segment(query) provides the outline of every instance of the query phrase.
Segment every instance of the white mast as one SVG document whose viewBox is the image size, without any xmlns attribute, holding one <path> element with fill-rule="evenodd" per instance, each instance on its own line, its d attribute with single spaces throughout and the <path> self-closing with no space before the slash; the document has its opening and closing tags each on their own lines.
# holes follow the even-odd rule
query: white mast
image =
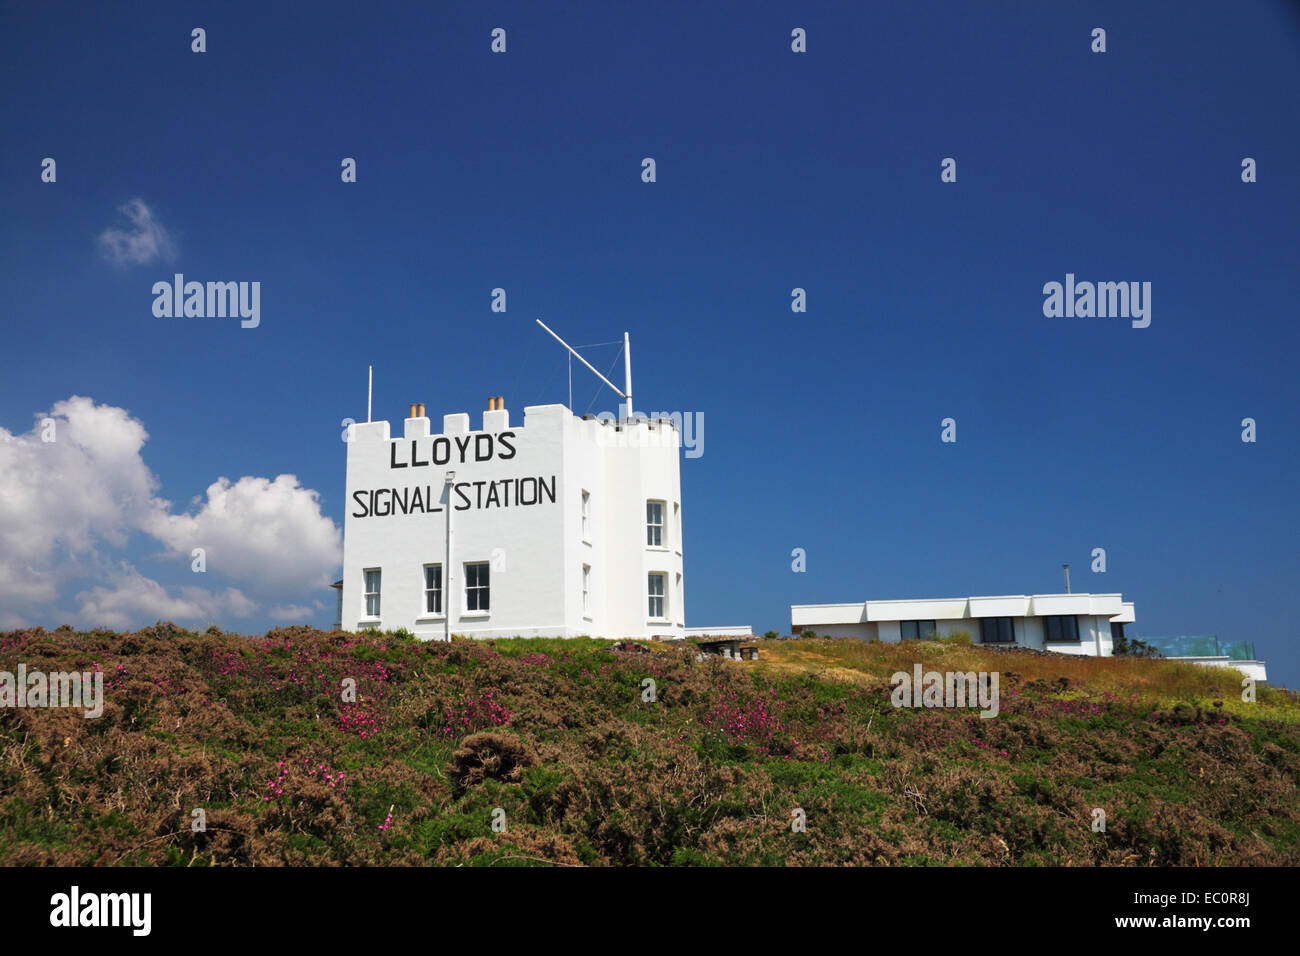
<svg viewBox="0 0 1300 956">
<path fill-rule="evenodd" d="M 632 396 L 632 387 L 630 361 L 630 341 L 628 332 L 625 331 L 623 338 L 624 345 L 625 383 L 625 396 L 627 403 L 627 418 L 630 422 L 633 418 L 634 410 Z"/>
<path fill-rule="evenodd" d="M 372 421 L 373 378 L 373 365 L 369 365 L 368 393 L 367 414 L 367 424 Z"/>
</svg>

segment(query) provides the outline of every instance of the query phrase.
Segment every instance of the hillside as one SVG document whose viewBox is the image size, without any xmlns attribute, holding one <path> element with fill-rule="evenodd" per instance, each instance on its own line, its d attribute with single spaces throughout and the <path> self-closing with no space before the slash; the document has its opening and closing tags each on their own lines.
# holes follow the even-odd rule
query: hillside
<svg viewBox="0 0 1300 956">
<path fill-rule="evenodd" d="M 759 662 L 699 661 L 689 648 L 658 646 L 642 654 L 587 640 L 421 643 L 403 635 L 356 635 L 290 627 L 259 637 L 189 632 L 161 623 L 133 634 L 34 630 L 0 635 L 0 671 L 101 670 L 105 681 L 105 714 L 89 721 L 70 709 L 0 708 L 0 863 L 105 865 L 456 864 L 1297 865 L 1300 861 L 1300 707 L 1283 692 L 1262 688 L 1257 703 L 1241 703 L 1236 674 L 1162 661 L 1076 658 L 927 642 L 887 645 L 810 639 L 763 642 Z M 1000 714 L 984 720 L 973 710 L 899 709 L 891 705 L 889 675 L 919 662 L 927 669 L 999 671 Z M 1092 832 L 1093 808 L 1106 811 L 1106 832 Z M 342 702 L 339 687 L 355 679 L 357 701 Z M 190 829 L 194 809 L 205 811 L 206 832 Z M 791 832 L 796 809 L 806 816 L 806 832 Z M 654 680 L 656 700 L 643 701 L 644 679 Z"/>
</svg>

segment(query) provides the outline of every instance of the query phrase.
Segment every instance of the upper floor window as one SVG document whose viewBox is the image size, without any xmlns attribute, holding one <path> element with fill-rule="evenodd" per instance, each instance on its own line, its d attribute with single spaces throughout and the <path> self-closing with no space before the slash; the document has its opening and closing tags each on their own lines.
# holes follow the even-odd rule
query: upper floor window
<svg viewBox="0 0 1300 956">
<path fill-rule="evenodd" d="M 647 518 L 647 547 L 664 547 L 664 501 L 648 501 L 646 506 Z"/>
<path fill-rule="evenodd" d="M 1078 616 L 1046 616 L 1044 621 L 1046 641 L 1050 643 L 1057 642 L 1079 642 Z"/>
<path fill-rule="evenodd" d="M 366 616 L 374 618 L 380 617 L 381 599 L 381 569 L 366 569 L 364 573 L 364 585 Z"/>
<path fill-rule="evenodd" d="M 590 493 L 584 489 L 581 494 L 581 514 L 582 536 L 584 541 L 590 541 Z"/>
<path fill-rule="evenodd" d="M 466 611 L 486 611 L 490 610 L 489 573 L 490 564 L 486 562 L 465 563 L 465 573 Z"/>
</svg>

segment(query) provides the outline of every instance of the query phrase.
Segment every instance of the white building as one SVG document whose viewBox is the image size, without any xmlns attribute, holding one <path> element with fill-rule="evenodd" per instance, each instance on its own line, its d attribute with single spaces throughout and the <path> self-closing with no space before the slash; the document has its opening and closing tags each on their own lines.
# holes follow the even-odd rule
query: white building
<svg viewBox="0 0 1300 956">
<path fill-rule="evenodd" d="M 467 413 L 445 415 L 436 434 L 421 404 L 413 406 L 399 436 L 391 435 L 387 420 L 350 425 L 347 452 L 344 563 L 338 621 L 346 630 L 405 628 L 421 638 L 440 639 L 451 633 L 477 637 L 684 637 L 685 628 L 679 447 L 680 431 L 670 419 L 615 421 L 612 415 L 579 419 L 561 404 L 525 407 L 522 425 L 512 425 L 504 400 L 493 398 L 475 430 Z"/>
<path fill-rule="evenodd" d="M 943 638 L 957 631 L 967 632 L 975 643 L 1009 644 L 1068 653 L 1108 657 L 1112 652 L 1114 635 L 1122 634 L 1124 624 L 1135 621 L 1134 603 L 1123 602 L 1121 594 L 1062 593 L 1058 594 L 969 597 L 948 599 L 871 601 L 847 604 L 791 605 L 792 632 L 813 631 L 819 636 L 860 638 L 892 642 L 936 634 Z"/>
<path fill-rule="evenodd" d="M 847 637 L 888 642 L 937 636 L 941 639 L 961 630 L 970 635 L 974 643 L 1013 645 L 1064 653 L 1111 657 L 1116 637 L 1124 636 L 1124 625 L 1135 622 L 1135 605 L 1124 601 L 1121 594 L 1064 593 L 1031 595 L 985 596 L 947 599 L 891 600 L 843 604 L 791 605 L 792 633 L 811 631 L 821 637 Z M 1230 660 L 1226 655 L 1170 657 L 1207 666 L 1232 666 L 1261 682 L 1266 680 L 1265 663 L 1253 660 Z"/>
</svg>

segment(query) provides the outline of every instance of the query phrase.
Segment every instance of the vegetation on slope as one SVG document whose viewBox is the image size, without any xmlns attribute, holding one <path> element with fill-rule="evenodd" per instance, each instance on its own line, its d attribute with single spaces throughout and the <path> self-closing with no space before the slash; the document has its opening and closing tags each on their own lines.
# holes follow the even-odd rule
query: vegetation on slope
<svg viewBox="0 0 1300 956">
<path fill-rule="evenodd" d="M 1255 704 L 1241 703 L 1237 674 L 1164 661 L 1075 658 L 928 642 L 890 645 L 828 640 L 766 641 L 759 663 L 698 659 L 692 648 L 656 646 L 653 653 L 632 653 L 592 640 L 422 643 L 403 635 L 351 634 L 290 627 L 254 638 L 159 625 L 131 634 L 31 630 L 0 636 L 0 670 L 102 670 L 107 703 L 99 720 L 65 709 L 0 709 L 0 864 L 312 865 L 363 864 L 991 864 L 1300 864 L 1300 709 L 1286 694 L 1264 688 Z M 1001 714 L 984 720 L 974 710 L 900 709 L 891 706 L 889 676 L 918 662 L 928 670 L 999 671 Z M 1106 831 L 1093 832 L 1094 807 L 1106 812 Z M 340 695 L 346 678 L 357 682 L 355 702 Z M 206 831 L 192 830 L 195 809 L 204 810 Z M 807 820 L 804 833 L 791 829 L 799 810 Z"/>
</svg>

